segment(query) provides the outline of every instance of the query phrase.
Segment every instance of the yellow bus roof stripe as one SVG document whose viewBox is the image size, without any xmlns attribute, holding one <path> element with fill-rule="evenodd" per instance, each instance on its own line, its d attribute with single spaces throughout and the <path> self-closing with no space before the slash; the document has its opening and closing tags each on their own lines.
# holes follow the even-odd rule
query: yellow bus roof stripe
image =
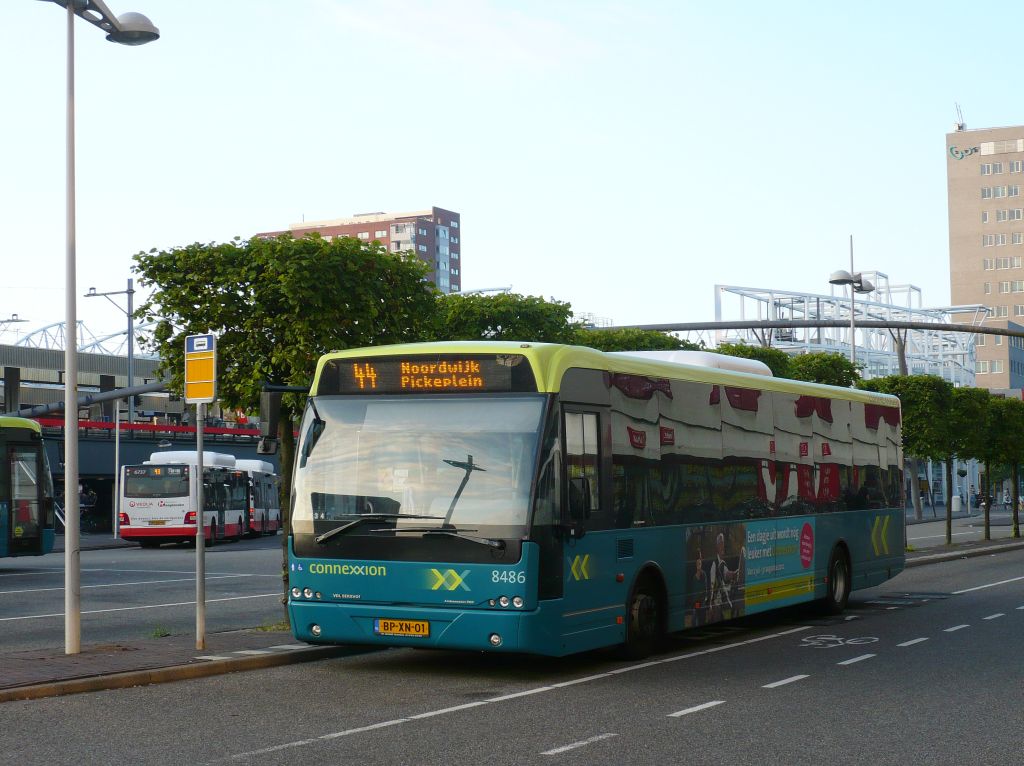
<svg viewBox="0 0 1024 766">
<path fill-rule="evenodd" d="M 893 396 L 865 391 L 752 374 L 728 370 L 610 354 L 585 347 L 554 344 L 501 341 L 452 341 L 381 346 L 335 351 L 322 356 L 318 363 L 311 391 L 317 392 L 324 365 L 330 360 L 360 357 L 450 354 L 521 354 L 527 358 L 535 374 L 539 392 L 558 393 L 564 373 L 571 368 L 591 369 L 749 388 L 847 400 L 893 407 L 899 407 L 899 400 Z"/>
<path fill-rule="evenodd" d="M 0 428 L 21 428 L 31 430 L 41 434 L 41 428 L 38 422 L 30 419 L 10 416 L 0 416 Z"/>
</svg>

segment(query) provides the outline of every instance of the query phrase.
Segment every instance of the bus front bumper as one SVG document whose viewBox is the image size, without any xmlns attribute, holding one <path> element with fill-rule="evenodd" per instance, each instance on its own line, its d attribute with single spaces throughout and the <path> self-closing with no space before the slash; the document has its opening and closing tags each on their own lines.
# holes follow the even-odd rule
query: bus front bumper
<svg viewBox="0 0 1024 766">
<path fill-rule="evenodd" d="M 543 627 L 548 623 L 543 607 L 529 611 L 486 609 L 463 609 L 361 605 L 302 601 L 289 598 L 289 612 L 295 638 L 309 643 L 326 644 L 352 644 L 468 650 L 560 654 L 561 643 Z"/>
</svg>

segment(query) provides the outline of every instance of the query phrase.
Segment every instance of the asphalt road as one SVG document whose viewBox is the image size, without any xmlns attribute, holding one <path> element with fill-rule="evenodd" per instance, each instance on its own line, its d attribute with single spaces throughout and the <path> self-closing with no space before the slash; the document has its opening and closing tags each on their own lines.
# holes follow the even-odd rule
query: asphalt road
<svg viewBox="0 0 1024 766">
<path fill-rule="evenodd" d="M 622 663 L 601 652 L 561 660 L 495 655 L 399 650 L 180 683 L 3 705 L 3 760 L 21 764 L 102 763 L 401 764 L 757 764 L 1003 764 L 1019 762 L 1022 671 L 1015 647 L 1024 625 L 1024 550 L 913 568 L 878 589 L 856 593 L 845 616 L 821 619 L 806 609 L 790 610 L 672 639 L 670 648 L 645 663 Z"/>
<path fill-rule="evenodd" d="M 153 550 L 136 547 L 81 551 L 82 644 L 108 643 L 163 635 L 195 633 L 195 548 L 169 544 Z M 275 623 L 282 619 L 281 592 L 281 536 L 219 544 L 206 550 L 207 631 L 211 633 Z M 41 557 L 0 559 L 0 652 L 64 645 L 64 562 L 62 552 Z"/>
</svg>

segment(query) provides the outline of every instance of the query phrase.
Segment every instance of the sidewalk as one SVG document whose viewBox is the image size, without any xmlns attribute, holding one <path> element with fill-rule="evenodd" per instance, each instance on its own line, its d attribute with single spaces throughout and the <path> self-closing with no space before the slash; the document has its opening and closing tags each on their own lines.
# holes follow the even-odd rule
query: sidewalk
<svg viewBox="0 0 1024 766">
<path fill-rule="evenodd" d="M 118 538 L 114 538 L 111 532 L 92 533 L 88 532 L 79 532 L 79 550 L 95 550 L 137 547 L 137 544 Z M 54 552 L 64 552 L 65 548 L 64 542 L 65 537 L 62 532 L 55 535 Z"/>
<path fill-rule="evenodd" d="M 195 636 L 174 636 L 136 641 L 84 646 L 80 654 L 68 655 L 61 649 L 51 648 L 0 654 L 0 703 L 198 678 L 240 671 L 266 668 L 362 653 L 366 648 L 337 646 L 312 646 L 294 641 L 290 632 L 246 630 L 209 634 L 205 650 L 195 650 Z"/>
<path fill-rule="evenodd" d="M 208 635 L 206 650 L 196 650 L 194 636 L 180 636 L 85 646 L 79 655 L 66 655 L 60 647 L 0 654 L 0 703 L 182 680 L 352 655 L 374 650 L 363 647 L 335 646 L 314 646 L 298 643 L 285 631 L 242 630 Z M 906 554 L 907 568 L 967 557 L 989 555 L 1024 548 L 1024 539 L 1005 539 L 968 542 L 930 547 Z M 82 535 L 84 549 L 88 543 L 118 545 L 107 535 Z"/>
</svg>

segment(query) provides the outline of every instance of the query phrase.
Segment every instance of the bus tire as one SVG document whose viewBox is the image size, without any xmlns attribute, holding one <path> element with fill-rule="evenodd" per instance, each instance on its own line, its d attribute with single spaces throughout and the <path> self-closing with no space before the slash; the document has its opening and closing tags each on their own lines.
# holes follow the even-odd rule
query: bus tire
<svg viewBox="0 0 1024 766">
<path fill-rule="evenodd" d="M 619 652 L 622 658 L 630 660 L 643 659 L 652 653 L 663 636 L 665 620 L 663 595 L 654 576 L 648 573 L 640 576 L 634 586 L 626 606 L 626 639 Z"/>
<path fill-rule="evenodd" d="M 849 558 L 846 548 L 842 545 L 836 545 L 831 552 L 827 573 L 826 595 L 820 604 L 822 612 L 831 615 L 837 615 L 842 613 L 846 608 L 851 590 L 851 570 Z"/>
</svg>

